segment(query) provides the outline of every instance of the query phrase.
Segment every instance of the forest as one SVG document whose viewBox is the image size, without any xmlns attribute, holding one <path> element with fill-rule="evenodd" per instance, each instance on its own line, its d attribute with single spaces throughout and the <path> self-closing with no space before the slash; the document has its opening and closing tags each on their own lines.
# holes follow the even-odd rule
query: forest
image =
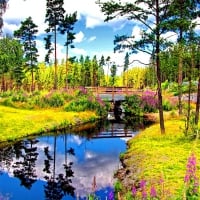
<svg viewBox="0 0 200 200">
<path fill-rule="evenodd" d="M 105 17 L 105 23 L 122 17 L 128 20 L 136 22 L 141 25 L 141 40 L 135 40 L 135 35 L 116 35 L 113 39 L 114 44 L 113 48 L 114 52 L 126 52 L 123 66 L 119 66 L 107 55 L 102 55 L 99 60 L 96 55 L 92 57 L 80 55 L 80 57 L 71 57 L 69 49 L 74 48 L 73 42 L 75 38 L 74 26 L 77 22 L 77 12 L 66 14 L 63 6 L 64 0 L 46 0 L 46 9 L 45 22 L 47 26 L 44 42 L 47 53 L 43 62 L 38 62 L 38 51 L 36 43 L 38 28 L 30 16 L 21 22 L 20 28 L 14 31 L 13 35 L 6 35 L 1 32 L 0 47 L 0 93 L 1 99 L 13 92 L 20 94 L 25 92 L 34 96 L 38 92 L 48 91 L 54 98 L 54 102 L 58 107 L 64 105 L 63 97 L 69 100 L 69 96 L 61 97 L 55 92 L 62 91 L 69 91 L 81 88 L 74 98 L 80 99 L 84 97 L 84 104 L 88 98 L 84 87 L 98 87 L 105 86 L 134 88 L 145 92 L 150 90 L 155 92 L 157 103 L 156 111 L 148 110 L 152 114 L 158 114 L 160 133 L 157 126 L 147 130 L 137 137 L 138 145 L 132 139 L 129 143 L 130 151 L 121 156 L 130 174 L 134 176 L 134 170 L 140 168 L 141 160 L 145 167 L 143 172 L 137 174 L 140 179 L 146 175 L 149 179 L 160 174 L 162 170 L 169 173 L 167 187 L 175 191 L 183 178 L 183 163 L 187 158 L 188 152 L 193 150 L 197 154 L 192 154 L 187 163 L 196 159 L 195 155 L 199 155 L 199 117 L 200 95 L 200 31 L 199 27 L 200 9 L 200 0 L 168 0 L 142 1 L 138 0 L 130 1 L 96 1 Z M 183 183 L 188 183 L 181 192 L 175 192 L 180 199 L 198 199 L 200 192 L 195 190 L 196 175 Z M 143 52 L 150 55 L 149 63 L 144 66 L 133 67 L 133 61 L 130 56 L 139 52 Z M 60 35 L 66 35 L 66 40 L 64 45 L 66 48 L 65 57 L 60 62 L 57 57 L 57 40 Z M 134 190 L 130 196 L 131 187 L 129 184 L 125 189 L 118 188 L 122 195 L 126 195 L 126 199 L 147 199 L 147 197 L 141 198 L 144 187 L 140 187 L 141 194 L 134 196 Z M 164 118 L 164 112 L 170 107 L 166 102 L 167 92 L 178 100 L 174 111 Z M 0 30 L 3 26 L 3 16 L 6 11 L 8 0 L 0 0 Z M 99 99 L 92 99 L 92 104 L 87 104 L 87 108 L 96 109 L 105 115 L 105 110 L 100 110 L 100 105 L 105 107 Z M 127 110 L 133 106 L 139 107 L 136 103 L 136 97 L 127 97 Z M 152 195 L 152 199 L 168 199 L 168 194 L 166 190 L 164 194 L 160 193 L 160 198 Z M 71 108 L 84 108 L 82 100 L 77 104 L 70 104 Z M 178 38 L 175 42 L 168 39 L 174 35 Z M 121 75 L 117 73 L 119 67 L 123 67 Z M 64 111 L 72 111 L 66 106 Z M 179 131 L 179 125 L 185 126 Z M 148 170 L 151 165 L 156 168 Z M 156 156 L 157 160 L 153 164 L 153 160 Z M 39 99 L 37 106 L 42 104 Z M 191 101 L 194 95 L 196 100 Z M 42 99 L 42 103 L 47 100 Z M 78 112 L 81 110 L 72 110 Z M 182 198 L 183 192 L 185 196 Z"/>
<path fill-rule="evenodd" d="M 56 89 L 64 87 L 87 86 L 118 86 L 120 85 L 141 88 L 152 87 L 157 89 L 161 133 L 165 132 L 162 104 L 162 83 L 168 81 L 170 84 L 177 83 L 179 103 L 179 113 L 182 114 L 182 107 L 181 100 L 183 92 L 182 87 L 185 82 L 191 86 L 193 81 L 198 86 L 200 61 L 199 56 L 199 31 L 198 26 L 199 12 L 199 1 L 185 1 L 177 0 L 164 2 L 159 0 L 142 2 L 136 0 L 134 3 L 109 1 L 105 2 L 98 1 L 96 2 L 100 7 L 105 16 L 105 21 L 110 21 L 117 18 L 123 17 L 129 20 L 135 21 L 142 25 L 141 38 L 139 41 L 135 40 L 133 35 L 116 35 L 114 39 L 114 51 L 127 51 L 126 55 L 124 59 L 123 73 L 117 77 L 117 65 L 111 61 L 109 56 L 103 54 L 99 61 L 95 55 L 93 58 L 80 56 L 80 58 L 69 57 L 69 49 L 74 47 L 73 42 L 75 38 L 74 26 L 77 21 L 77 12 L 68 14 L 63 7 L 63 0 L 51 1 L 46 0 L 46 8 L 45 23 L 47 24 L 46 33 L 44 40 L 47 53 L 42 64 L 37 62 L 38 55 L 38 51 L 35 40 L 38 26 L 33 22 L 32 18 L 27 16 L 27 19 L 22 22 L 20 28 L 14 31 L 13 36 L 3 36 L 0 42 L 0 60 L 1 66 L 0 70 L 2 91 L 24 89 L 30 91 L 46 89 Z M 147 53 L 151 56 L 148 65 L 144 68 L 132 68 L 129 59 L 129 55 L 140 51 Z M 66 57 L 59 63 L 57 57 L 57 39 L 59 35 L 66 35 L 66 40 L 64 45 L 66 48 Z M 8 1 L 1 0 L 1 29 L 3 26 L 3 15 L 6 11 Z M 175 43 L 168 40 L 174 34 L 178 35 Z M 162 37 L 168 33 L 173 34 L 166 37 Z M 53 61 L 51 58 L 53 54 Z"/>
</svg>

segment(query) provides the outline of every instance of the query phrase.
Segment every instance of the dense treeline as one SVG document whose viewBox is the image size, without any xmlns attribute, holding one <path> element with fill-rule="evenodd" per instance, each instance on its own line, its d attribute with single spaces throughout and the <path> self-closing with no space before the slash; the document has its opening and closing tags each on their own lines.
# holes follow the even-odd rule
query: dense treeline
<svg viewBox="0 0 200 200">
<path fill-rule="evenodd" d="M 68 70 L 66 75 L 66 63 L 64 59 L 58 65 L 58 88 L 62 88 L 66 86 L 66 79 L 69 87 L 84 86 L 129 86 L 138 89 L 146 87 L 156 87 L 156 81 L 155 66 L 151 65 L 144 67 L 133 67 L 129 66 L 129 69 L 124 71 L 119 75 L 117 73 L 111 74 L 112 66 L 105 60 L 103 55 L 99 61 L 95 55 L 92 59 L 88 56 L 84 57 L 82 56 L 74 61 L 68 60 Z M 33 69 L 25 62 L 22 45 L 15 39 L 7 37 L 0 40 L 0 59 L 1 65 L 0 69 L 1 85 L 1 90 L 3 91 L 22 88 L 29 91 L 33 81 L 34 89 L 44 89 L 51 90 L 54 86 L 54 65 L 52 64 L 38 63 L 34 68 L 34 79 L 33 76 Z M 161 52 L 161 81 L 164 82 L 168 81 L 169 83 L 177 82 L 178 72 L 178 58 L 177 54 L 179 53 L 176 46 L 174 46 L 167 51 Z M 183 60 L 183 80 L 188 81 L 189 77 L 189 73 L 191 73 L 191 77 L 193 81 L 198 81 L 199 73 L 198 65 L 199 57 L 198 45 L 193 45 L 192 49 L 196 49 L 195 55 L 186 45 L 185 50 L 182 54 Z M 107 69 L 110 72 L 107 74 Z"/>
<path fill-rule="evenodd" d="M 140 7 L 140 1 L 136 1 L 135 4 L 111 2 L 99 3 L 102 10 L 108 17 L 104 20 L 108 21 L 119 15 L 130 15 L 129 20 L 138 20 L 134 14 L 137 10 L 141 18 L 140 22 L 153 32 L 149 33 L 142 32 L 142 37 L 140 41 L 131 41 L 133 36 L 116 36 L 114 42 L 115 46 L 114 50 L 116 51 L 128 48 L 132 51 L 131 53 L 142 51 L 150 54 L 151 58 L 148 66 L 144 68 L 140 67 L 132 68 L 129 59 L 129 52 L 126 53 L 124 60 L 123 73 L 117 75 L 118 67 L 115 63 L 111 61 L 109 56 L 103 54 L 99 61 L 95 55 L 93 58 L 80 56 L 79 58 L 70 58 L 69 52 L 69 48 L 74 48 L 73 41 L 75 39 L 74 26 L 77 21 L 77 12 L 70 14 L 66 14 L 63 5 L 63 0 L 53 2 L 46 0 L 46 9 L 45 22 L 48 26 L 44 40 L 47 53 L 42 64 L 37 62 L 38 50 L 36 46 L 36 36 L 38 26 L 33 21 L 31 17 L 27 17 L 21 24 L 20 28 L 14 31 L 13 38 L 9 37 L 2 38 L 0 41 L 0 64 L 1 91 L 23 88 L 27 90 L 44 89 L 55 89 L 63 87 L 86 86 L 128 86 L 136 88 L 153 87 L 160 87 L 159 84 L 166 81 L 179 83 L 179 88 L 183 81 L 193 80 L 197 82 L 199 73 L 199 39 L 198 32 L 194 32 L 197 25 L 195 20 L 200 16 L 199 6 L 199 1 L 185 1 L 183 5 L 177 0 L 168 3 L 147 1 L 145 4 L 151 8 L 150 12 Z M 66 57 L 59 63 L 57 59 L 56 45 L 57 41 L 57 35 L 66 35 L 66 40 L 63 44 L 66 48 Z M 168 32 L 174 32 L 177 36 L 177 42 L 173 44 L 160 36 Z M 147 19 L 151 13 L 159 21 L 153 24 L 159 28 L 159 30 L 150 27 L 152 23 Z M 8 1 L 1 1 L 0 5 L 3 11 L 1 15 L 6 11 L 6 6 Z M 128 45 L 122 43 L 128 39 L 130 40 Z M 159 67 L 156 59 L 159 54 Z M 53 60 L 51 54 L 55 54 Z M 1 28 L 4 25 L 2 20 Z M 160 9 L 160 14 L 156 12 Z M 115 12 L 116 16 L 112 17 Z M 149 48 L 151 44 L 153 48 Z"/>
<path fill-rule="evenodd" d="M 198 80 L 197 105 L 196 112 L 199 112 L 200 81 L 199 80 L 199 32 L 197 28 L 200 15 L 200 0 L 190 0 L 182 1 L 178 0 L 166 1 L 152 1 L 148 0 L 144 2 L 139 0 L 132 2 L 113 1 L 97 2 L 105 16 L 105 22 L 119 17 L 123 17 L 139 24 L 141 28 L 141 36 L 139 40 L 135 40 L 135 36 L 131 35 L 116 35 L 114 41 L 114 51 L 126 51 L 123 73 L 120 77 L 116 77 L 117 71 L 117 65 L 111 61 L 109 56 L 105 55 L 98 61 L 95 55 L 92 59 L 87 56 L 78 58 L 79 60 L 70 58 L 69 54 L 69 48 L 74 48 L 73 41 L 75 39 L 74 26 L 77 21 L 77 13 L 67 14 L 63 6 L 65 1 L 61 0 L 46 0 L 46 8 L 45 23 L 47 24 L 46 35 L 44 40 L 47 53 L 45 57 L 45 64 L 38 64 L 37 60 L 38 54 L 36 46 L 36 40 L 37 26 L 30 17 L 21 23 L 21 27 L 13 33 L 16 38 L 5 38 L 1 39 L 0 71 L 1 79 L 1 90 L 26 88 L 33 91 L 37 88 L 42 89 L 57 89 L 61 87 L 76 86 L 109 86 L 122 85 L 131 86 L 137 88 L 152 87 L 156 87 L 158 98 L 158 105 L 161 133 L 165 133 L 163 110 L 162 83 L 166 81 L 173 82 L 177 82 L 177 86 L 179 103 L 179 114 L 182 114 L 183 107 L 182 98 L 184 81 L 187 81 L 189 87 L 188 92 L 191 93 L 192 82 Z M 129 61 L 129 54 L 144 52 L 151 56 L 149 66 L 144 69 L 131 69 L 131 65 Z M 57 58 L 57 39 L 58 35 L 66 35 L 66 40 L 63 44 L 66 48 L 66 57 L 60 65 Z M 7 1 L 0 1 L 1 17 L 6 10 Z M 178 40 L 172 42 L 168 39 L 175 34 Z M 0 24 L 1 29 L 3 25 L 3 20 Z M 21 56 L 22 49 L 24 53 Z M 54 58 L 51 59 L 52 54 Z"/>
</svg>

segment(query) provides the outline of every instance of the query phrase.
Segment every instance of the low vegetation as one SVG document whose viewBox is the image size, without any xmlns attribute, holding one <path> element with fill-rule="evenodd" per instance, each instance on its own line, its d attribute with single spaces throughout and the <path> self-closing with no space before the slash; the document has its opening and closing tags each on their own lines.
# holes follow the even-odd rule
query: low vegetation
<svg viewBox="0 0 200 200">
<path fill-rule="evenodd" d="M 43 133 L 46 132 L 55 131 L 77 125 L 96 120 L 101 117 L 105 116 L 107 105 L 103 102 L 97 98 L 80 88 L 73 93 L 68 93 L 63 91 L 51 92 L 36 93 L 30 94 L 23 92 L 6 92 L 1 94 L 0 105 L 0 142 L 13 140 L 30 135 Z"/>
<path fill-rule="evenodd" d="M 160 130 L 157 109 L 157 101 L 156 94 L 150 90 L 146 90 L 142 96 L 132 96 L 126 97 L 126 102 L 124 105 L 124 110 L 132 115 L 143 115 L 145 112 L 154 117 L 156 123 L 142 131 L 128 142 L 128 151 L 119 157 L 122 161 L 123 167 L 116 172 L 115 176 L 119 179 L 115 184 L 115 194 L 109 194 L 109 199 L 121 199 L 125 200 L 138 199 L 184 199 L 183 196 L 192 196 L 192 199 L 198 199 L 199 191 L 199 185 L 195 188 L 196 194 L 190 191 L 191 187 L 186 184 L 197 184 L 196 180 L 190 179 L 186 183 L 188 160 L 195 158 L 196 173 L 194 177 L 198 177 L 200 170 L 200 164 L 198 160 L 200 157 L 200 144 L 198 140 L 194 139 L 198 137 L 198 127 L 193 126 L 192 121 L 192 113 L 191 116 L 190 129 L 187 135 L 185 133 L 185 122 L 186 117 L 183 114 L 180 118 L 177 113 L 177 99 L 166 92 L 163 105 L 165 112 L 165 118 L 166 134 L 160 134 Z M 106 115 L 109 105 L 100 99 L 95 97 L 84 88 L 81 87 L 74 92 L 64 90 L 66 89 L 47 92 L 39 92 L 27 93 L 23 91 L 14 92 L 10 91 L 1 93 L 0 106 L 0 137 L 0 141 L 11 141 L 34 134 L 39 134 L 50 131 L 55 131 L 79 124 L 95 120 Z M 95 196 L 89 195 L 90 199 L 95 199 Z M 191 111 L 195 107 L 191 103 Z"/>
<path fill-rule="evenodd" d="M 164 135 L 160 134 L 159 128 L 159 124 L 155 124 L 141 132 L 135 137 L 128 141 L 128 151 L 124 154 L 120 156 L 124 167 L 115 174 L 119 182 L 116 183 L 115 191 L 123 196 L 123 199 L 167 199 L 199 199 L 200 190 L 199 189 L 199 181 L 196 189 L 198 194 L 191 193 L 186 195 L 187 189 L 185 178 L 187 172 L 188 160 L 191 155 L 195 155 L 196 162 L 195 164 L 197 169 L 196 176 L 199 177 L 200 169 L 200 165 L 199 161 L 200 157 L 200 142 L 197 140 L 192 140 L 184 135 L 184 124 L 185 122 L 184 117 L 180 118 L 170 116 L 170 119 L 166 120 L 166 134 Z M 156 197 L 151 197 L 152 187 L 156 192 Z M 145 191 L 141 187 L 141 181 L 145 182 Z M 194 181 L 189 187 L 194 189 Z M 142 198 L 142 192 L 146 193 L 146 197 Z"/>
</svg>

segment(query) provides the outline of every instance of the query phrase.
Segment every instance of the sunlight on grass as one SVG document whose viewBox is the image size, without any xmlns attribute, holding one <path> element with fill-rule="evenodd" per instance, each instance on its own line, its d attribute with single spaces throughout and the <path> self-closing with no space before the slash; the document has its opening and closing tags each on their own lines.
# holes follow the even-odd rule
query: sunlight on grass
<svg viewBox="0 0 200 200">
<path fill-rule="evenodd" d="M 40 133 L 53 130 L 56 128 L 63 128 L 68 126 L 77 124 L 81 122 L 82 123 L 89 121 L 94 118 L 98 118 L 94 112 L 88 111 L 78 113 L 74 112 L 65 112 L 58 109 L 32 110 L 25 110 L 12 108 L 8 107 L 0 106 L 0 141 L 13 140 L 20 137 L 28 136 L 28 135 Z"/>
<path fill-rule="evenodd" d="M 159 180 L 160 177 L 163 176 L 165 183 L 165 189 L 170 191 L 171 195 L 175 195 L 176 196 L 180 189 L 184 187 L 184 178 L 186 167 L 188 157 L 193 150 L 196 155 L 196 157 L 200 159 L 200 146 L 199 142 L 190 141 L 186 139 L 181 129 L 184 127 L 184 122 L 179 119 L 173 119 L 165 122 L 166 131 L 165 135 L 160 134 L 160 129 L 159 124 L 152 125 L 151 127 L 147 128 L 135 137 L 128 142 L 129 149 L 124 155 L 124 161 L 127 166 L 127 169 L 134 171 L 131 175 L 132 175 L 133 180 L 136 176 L 138 180 L 144 179 L 150 182 L 153 180 Z M 198 165 L 200 164 L 198 161 Z"/>
</svg>

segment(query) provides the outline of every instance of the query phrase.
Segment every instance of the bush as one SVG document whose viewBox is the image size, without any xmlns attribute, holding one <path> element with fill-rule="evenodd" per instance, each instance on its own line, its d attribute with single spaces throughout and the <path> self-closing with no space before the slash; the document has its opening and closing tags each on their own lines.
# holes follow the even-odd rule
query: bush
<svg viewBox="0 0 200 200">
<path fill-rule="evenodd" d="M 64 105 L 64 101 L 65 102 L 63 97 L 62 94 L 56 93 L 51 94 L 53 95 L 48 96 L 45 98 L 46 104 L 50 106 L 51 107 L 59 107 Z"/>
<path fill-rule="evenodd" d="M 68 105 L 64 107 L 65 111 L 69 112 L 70 111 L 79 112 L 84 111 L 88 109 L 90 109 L 88 108 L 92 106 L 89 105 L 89 103 L 86 97 L 81 97 L 83 98 L 80 98 L 76 100 L 72 101 L 68 104 L 66 104 Z"/>
<path fill-rule="evenodd" d="M 7 98 L 1 102 L 2 105 L 10 107 L 15 107 L 11 98 Z"/>
<path fill-rule="evenodd" d="M 137 95 L 133 95 L 131 96 L 125 96 L 125 102 L 123 103 L 123 107 L 125 111 L 125 113 L 132 115 L 138 116 L 140 115 L 142 110 L 141 109 L 140 104 L 141 106 L 141 100 L 139 96 Z"/>
<path fill-rule="evenodd" d="M 168 111 L 174 110 L 172 109 L 174 108 L 173 105 L 169 102 L 171 101 L 165 100 L 163 102 L 163 110 Z"/>
<path fill-rule="evenodd" d="M 34 96 L 33 97 L 30 103 L 31 104 L 35 106 L 35 105 L 41 107 L 41 108 L 52 107 L 59 107 L 64 105 L 65 101 L 63 95 L 61 93 L 57 92 L 53 93 L 52 92 L 48 93 L 48 94 L 44 96 L 44 95 L 37 94 Z"/>
<path fill-rule="evenodd" d="M 3 98 L 12 96 L 13 92 L 14 91 L 7 90 L 9 91 L 1 92 L 0 93 L 0 97 L 2 97 Z"/>
<path fill-rule="evenodd" d="M 144 112 L 156 112 L 158 108 L 158 102 L 156 93 L 152 91 L 148 90 L 144 92 L 141 98 L 141 107 L 142 107 Z"/>
<path fill-rule="evenodd" d="M 162 89 L 165 90 L 169 88 L 169 83 L 167 79 L 166 81 L 161 84 Z"/>
<path fill-rule="evenodd" d="M 105 115 L 107 112 L 108 105 L 99 98 L 96 98 L 92 96 L 80 96 L 80 97 L 75 99 L 65 106 L 65 111 L 70 111 L 79 112 L 89 110 L 95 110 L 98 115 L 101 116 Z"/>
<path fill-rule="evenodd" d="M 26 93 L 22 92 L 17 92 L 13 93 L 12 97 L 11 97 L 13 102 L 27 102 L 28 100 L 28 95 Z"/>
</svg>

